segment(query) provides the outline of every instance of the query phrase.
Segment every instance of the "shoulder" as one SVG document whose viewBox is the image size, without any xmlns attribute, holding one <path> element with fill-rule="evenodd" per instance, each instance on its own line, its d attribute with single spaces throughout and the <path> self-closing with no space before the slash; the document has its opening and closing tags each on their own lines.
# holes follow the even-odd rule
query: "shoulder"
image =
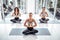
<svg viewBox="0 0 60 40">
<path fill-rule="evenodd" d="M 46 14 L 48 13 L 46 12 L 45 12 Z"/>
<path fill-rule="evenodd" d="M 35 19 L 31 19 L 34 21 L 35 21 Z"/>
<path fill-rule="evenodd" d="M 46 11 L 45 13 L 47 13 Z"/>
<path fill-rule="evenodd" d="M 41 13 L 43 13 L 42 11 Z"/>
<path fill-rule="evenodd" d="M 26 21 L 29 21 L 29 19 L 26 19 Z"/>
<path fill-rule="evenodd" d="M 39 13 L 42 14 L 43 14 L 43 12 Z"/>
</svg>

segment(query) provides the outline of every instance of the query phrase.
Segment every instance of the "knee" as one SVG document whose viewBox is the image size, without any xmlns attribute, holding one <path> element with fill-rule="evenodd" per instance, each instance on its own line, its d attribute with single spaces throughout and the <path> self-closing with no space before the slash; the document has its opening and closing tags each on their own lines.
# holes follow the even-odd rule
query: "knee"
<svg viewBox="0 0 60 40">
<path fill-rule="evenodd" d="M 22 33 L 23 34 L 25 34 L 24 30 Z"/>
<path fill-rule="evenodd" d="M 34 33 L 38 33 L 38 30 L 35 30 Z"/>
<path fill-rule="evenodd" d="M 13 21 L 13 19 L 9 20 L 12 21 Z"/>
<path fill-rule="evenodd" d="M 10 21 L 12 21 L 11 19 Z"/>
<path fill-rule="evenodd" d="M 49 21 L 49 19 L 46 20 Z"/>
<path fill-rule="evenodd" d="M 25 31 L 23 31 L 22 34 L 26 35 L 30 34 Z"/>
<path fill-rule="evenodd" d="M 38 33 L 38 30 L 36 30 L 36 33 Z"/>
<path fill-rule="evenodd" d="M 18 19 L 18 21 L 22 21 L 22 19 Z"/>
<path fill-rule="evenodd" d="M 27 31 L 28 30 L 25 30 L 21 33 L 25 34 Z"/>
</svg>

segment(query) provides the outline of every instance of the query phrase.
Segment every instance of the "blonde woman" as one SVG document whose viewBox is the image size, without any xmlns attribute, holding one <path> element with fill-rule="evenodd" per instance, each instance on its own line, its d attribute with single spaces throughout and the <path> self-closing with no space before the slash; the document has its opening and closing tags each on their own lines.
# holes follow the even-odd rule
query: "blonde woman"
<svg viewBox="0 0 60 40">
<path fill-rule="evenodd" d="M 45 10 L 45 6 L 44 8 L 43 6 L 42 11 L 40 15 L 41 19 L 39 21 L 42 23 L 47 23 L 48 20 L 50 20 L 45 18 L 48 17 L 48 14 Z"/>
<path fill-rule="evenodd" d="M 25 28 L 26 26 L 27 28 L 24 32 L 23 30 L 23 34 L 27 35 L 30 34 L 34 34 L 38 32 L 36 29 L 33 28 L 37 26 L 37 25 L 36 21 L 32 18 L 32 13 L 29 13 L 29 18 L 27 19 L 26 20 L 24 24 Z M 34 26 L 33 24 L 34 22 Z"/>
</svg>

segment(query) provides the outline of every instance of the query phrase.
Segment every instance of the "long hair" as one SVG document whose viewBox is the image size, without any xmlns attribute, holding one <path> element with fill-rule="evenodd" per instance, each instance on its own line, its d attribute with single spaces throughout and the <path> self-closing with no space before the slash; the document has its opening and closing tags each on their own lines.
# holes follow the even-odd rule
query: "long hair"
<svg viewBox="0 0 60 40">
<path fill-rule="evenodd" d="M 16 8 L 18 13 L 17 14 L 18 16 L 19 14 L 19 9 L 20 8 L 16 7 L 14 9 L 14 14 L 16 15 Z"/>
</svg>

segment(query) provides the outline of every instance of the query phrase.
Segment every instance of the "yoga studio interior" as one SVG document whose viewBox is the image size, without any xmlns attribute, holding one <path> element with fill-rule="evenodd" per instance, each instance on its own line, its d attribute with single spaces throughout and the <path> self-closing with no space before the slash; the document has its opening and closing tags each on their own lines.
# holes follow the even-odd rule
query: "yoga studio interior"
<svg viewBox="0 0 60 40">
<path fill-rule="evenodd" d="M 0 40 L 60 40 L 60 30 L 59 32 L 60 28 L 60 0 L 0 0 Z M 28 25 L 30 23 L 32 22 L 29 22 L 31 18 L 33 19 L 32 24 L 34 21 L 35 25 L 34 24 L 32 25 L 37 26 L 33 28 L 37 30 L 34 31 L 38 30 L 38 34 L 37 32 L 36 35 L 24 35 L 22 32 L 26 29 L 30 29 L 24 26 L 26 26 L 25 23 L 26 25 L 26 21 Z M 42 15 L 44 16 L 41 16 Z M 27 18 L 27 21 L 26 20 Z"/>
</svg>

